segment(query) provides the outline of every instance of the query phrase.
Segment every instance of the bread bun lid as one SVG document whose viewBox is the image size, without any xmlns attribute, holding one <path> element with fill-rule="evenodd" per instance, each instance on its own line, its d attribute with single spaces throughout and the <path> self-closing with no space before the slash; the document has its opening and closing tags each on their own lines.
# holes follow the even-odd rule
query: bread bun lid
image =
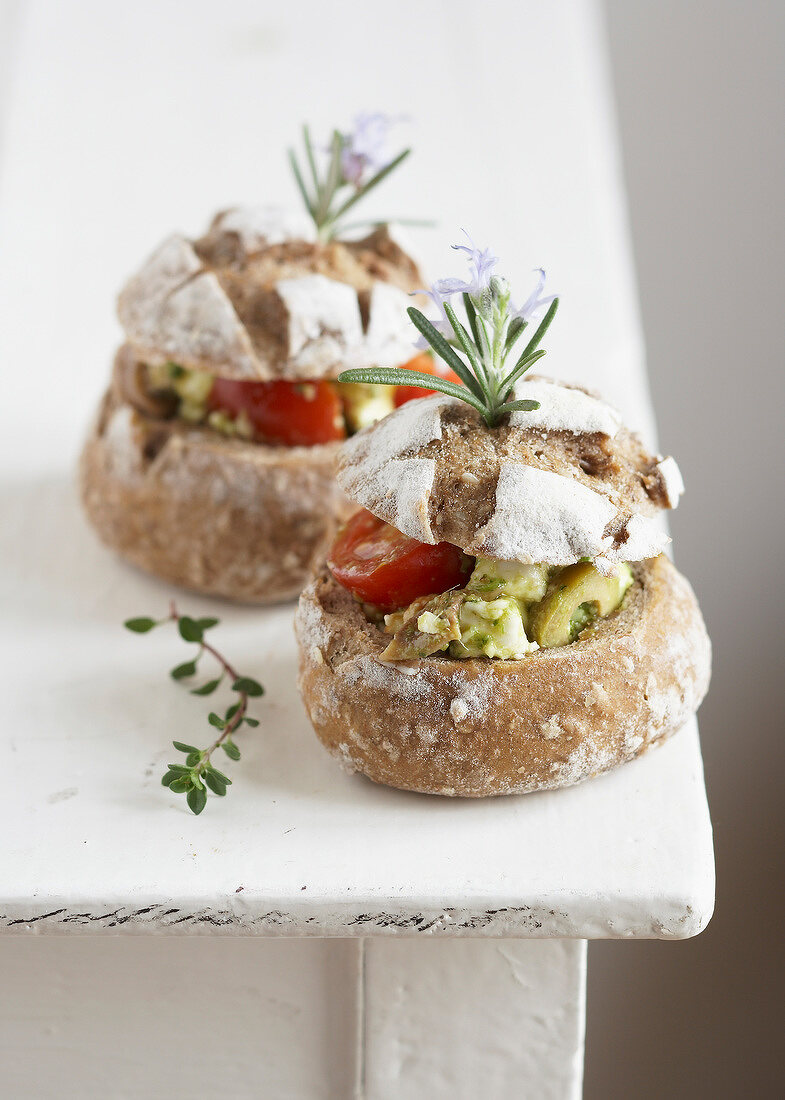
<svg viewBox="0 0 785 1100">
<path fill-rule="evenodd" d="M 535 376 L 516 384 L 514 398 L 540 401 L 538 411 L 512 413 L 502 426 L 488 429 L 477 412 L 465 403 L 440 395 L 408 402 L 375 425 L 358 433 L 341 447 L 336 478 L 348 497 L 412 538 L 431 545 L 445 540 L 462 548 L 467 554 L 514 561 L 567 565 L 588 557 L 601 569 L 610 569 L 617 562 L 642 560 L 658 555 L 670 540 L 656 517 L 663 509 L 675 507 L 683 486 L 675 460 L 650 454 L 635 435 L 625 428 L 617 411 L 587 390 Z"/>
<path fill-rule="evenodd" d="M 248 442 L 176 420 L 156 420 L 145 416 L 112 389 L 106 395 L 84 446 L 79 469 L 80 490 L 86 513 L 104 543 L 130 562 L 164 580 L 203 593 L 249 603 L 268 603 L 294 598 L 321 563 L 340 523 L 354 510 L 335 483 L 333 472 L 338 443 L 301 447 L 273 447 Z"/>
<path fill-rule="evenodd" d="M 676 732 L 696 709 L 707 691 L 710 665 L 710 643 L 691 587 L 666 558 L 662 556 L 635 566 L 635 579 L 620 609 L 597 622 L 569 646 L 537 651 L 520 660 L 452 659 L 443 656 L 393 663 L 378 660 L 390 638 L 367 619 L 358 603 L 325 571 L 303 591 L 295 620 L 300 656 L 300 684 L 305 705 L 319 740 L 350 771 L 359 771 L 378 783 L 422 793 L 470 797 L 521 793 L 572 785 L 629 760 Z"/>
<path fill-rule="evenodd" d="M 230 209 L 217 214 L 204 237 L 193 241 L 177 233 L 166 239 L 121 290 L 117 311 L 128 341 L 141 359 L 152 365 L 171 361 L 186 368 L 207 371 L 228 379 L 265 381 L 316 379 L 335 376 L 344 368 L 366 366 L 397 366 L 415 355 L 413 330 L 406 313 L 411 293 L 423 284 L 416 264 L 385 225 L 359 241 L 315 242 L 310 219 L 289 216 L 272 207 Z"/>
</svg>

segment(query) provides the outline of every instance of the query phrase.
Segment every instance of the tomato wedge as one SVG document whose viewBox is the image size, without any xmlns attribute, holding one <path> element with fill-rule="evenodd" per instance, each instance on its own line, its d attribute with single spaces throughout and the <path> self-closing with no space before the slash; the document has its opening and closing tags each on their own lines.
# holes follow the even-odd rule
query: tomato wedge
<svg viewBox="0 0 785 1100">
<path fill-rule="evenodd" d="M 444 363 L 436 359 L 429 352 L 422 352 L 401 366 L 400 369 L 411 370 L 443 378 L 458 384 L 462 384 L 460 379 L 451 368 Z M 396 387 L 394 401 L 397 408 L 410 400 L 431 395 L 437 391 L 420 387 L 407 387 Z"/>
<path fill-rule="evenodd" d="M 335 388 L 330 382 L 322 380 L 293 383 L 285 381 L 262 382 L 229 380 L 218 378 L 214 382 L 208 398 L 209 410 L 222 410 L 235 417 L 242 413 L 246 415 L 258 439 L 267 444 L 290 446 L 319 444 L 344 439 L 346 435 L 340 399 Z"/>
<path fill-rule="evenodd" d="M 464 582 L 471 567 L 461 549 L 447 542 L 429 546 L 407 536 L 363 509 L 353 516 L 339 534 L 328 556 L 328 565 L 337 581 L 361 600 L 374 605 L 387 612 L 407 606 L 419 596 L 440 593 Z"/>
</svg>

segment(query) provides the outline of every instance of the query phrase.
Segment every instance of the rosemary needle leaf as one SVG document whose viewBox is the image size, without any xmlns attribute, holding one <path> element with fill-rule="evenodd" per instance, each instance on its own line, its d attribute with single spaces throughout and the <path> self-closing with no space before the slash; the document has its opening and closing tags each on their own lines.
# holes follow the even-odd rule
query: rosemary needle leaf
<svg viewBox="0 0 785 1100">
<path fill-rule="evenodd" d="M 533 411 L 540 408 L 540 402 L 529 399 L 517 400 L 503 404 L 498 410 L 500 415 L 515 411 Z"/>
<path fill-rule="evenodd" d="M 478 378 L 487 379 L 487 373 L 474 345 L 471 340 L 468 333 L 457 317 L 449 302 L 444 302 L 444 308 L 457 339 L 472 365 L 473 373 L 467 372 L 467 378 L 459 373 L 459 377 L 481 398 L 485 396 L 484 389 L 478 382 Z"/>
<path fill-rule="evenodd" d="M 367 195 L 369 191 L 375 187 L 410 155 L 412 149 L 405 149 L 366 183 L 362 186 L 340 206 L 333 216 L 333 220 L 337 220 L 345 214 L 354 204 Z"/>
<path fill-rule="evenodd" d="M 402 370 L 398 368 L 358 368 L 342 372 L 338 377 L 338 381 L 416 387 L 437 390 L 467 403 L 479 411 L 484 413 L 484 403 L 467 387 L 461 386 L 446 379 L 411 370 Z"/>
<path fill-rule="evenodd" d="M 559 298 L 554 298 L 540 324 L 531 339 L 522 353 L 518 363 L 520 363 L 536 349 L 547 331 L 555 315 L 558 308 L 559 302 Z"/>
<path fill-rule="evenodd" d="M 514 317 L 510 323 L 505 343 L 505 355 L 509 353 L 519 337 L 528 326 L 528 322 L 519 317 Z"/>
<path fill-rule="evenodd" d="M 307 158 L 313 181 L 315 193 L 318 201 L 320 194 L 320 186 L 312 142 L 308 125 L 304 124 L 302 128 L 303 138 Z"/>
<path fill-rule="evenodd" d="M 529 370 L 532 365 L 546 354 L 545 349 L 540 349 L 527 356 L 523 356 L 518 361 L 515 367 L 503 381 L 500 386 L 500 392 L 505 393 L 509 392 L 510 388 Z"/>
<path fill-rule="evenodd" d="M 315 207 L 308 193 L 297 162 L 294 152 L 290 150 L 288 156 L 297 185 L 309 214 L 313 217 L 315 216 Z"/>
<path fill-rule="evenodd" d="M 477 323 L 476 310 L 473 302 L 468 292 L 464 292 L 462 296 L 467 316 L 475 345 L 479 350 L 480 346 L 480 336 Z"/>
<path fill-rule="evenodd" d="M 482 400 L 484 395 L 479 381 L 442 335 L 417 307 L 408 307 L 407 313 L 415 326 L 425 338 L 439 357 L 443 359 L 455 372 L 476 397 Z"/>
</svg>

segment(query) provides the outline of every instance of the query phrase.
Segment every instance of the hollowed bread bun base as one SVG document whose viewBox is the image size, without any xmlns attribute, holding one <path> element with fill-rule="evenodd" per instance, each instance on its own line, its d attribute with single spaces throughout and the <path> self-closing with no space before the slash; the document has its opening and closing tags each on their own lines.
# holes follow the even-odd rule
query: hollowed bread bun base
<svg viewBox="0 0 785 1100">
<path fill-rule="evenodd" d="M 88 518 L 104 543 L 134 565 L 170 583 L 202 593 L 249 603 L 279 602 L 296 597 L 322 560 L 340 524 L 353 510 L 334 480 L 334 466 L 338 443 L 304 447 L 272 447 L 224 437 L 211 429 L 189 426 L 180 421 L 159 421 L 146 417 L 127 404 L 118 403 L 110 391 L 105 398 L 82 452 L 79 471 L 80 491 Z"/>
<path fill-rule="evenodd" d="M 302 593 L 295 622 L 300 652 L 300 684 L 306 708 L 319 740 L 348 770 L 361 772 L 377 783 L 412 791 L 450 796 L 478 797 L 529 792 L 573 785 L 628 761 L 678 731 L 698 707 L 707 690 L 710 673 L 710 644 L 692 588 L 666 557 L 661 556 L 635 565 L 635 580 L 620 609 L 567 647 L 538 651 L 521 660 L 453 659 L 440 656 L 392 664 L 378 660 L 390 637 L 370 623 L 353 597 L 324 570 Z"/>
</svg>

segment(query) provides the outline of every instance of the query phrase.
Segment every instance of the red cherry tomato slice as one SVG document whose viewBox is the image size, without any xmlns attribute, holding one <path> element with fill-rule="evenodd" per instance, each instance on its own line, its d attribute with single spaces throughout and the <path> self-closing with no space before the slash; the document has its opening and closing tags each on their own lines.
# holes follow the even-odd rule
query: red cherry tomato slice
<svg viewBox="0 0 785 1100">
<path fill-rule="evenodd" d="M 354 515 L 339 534 L 328 557 L 328 565 L 337 581 L 363 601 L 374 605 L 386 612 L 407 606 L 419 596 L 440 593 L 463 583 L 469 571 L 463 553 L 458 547 L 446 542 L 430 545 L 416 541 L 364 510 Z"/>
<path fill-rule="evenodd" d="M 219 378 L 214 382 L 208 398 L 209 410 L 222 410 L 235 417 L 244 412 L 253 427 L 255 435 L 261 442 L 282 446 L 313 445 L 344 439 L 346 435 L 341 403 L 335 387 L 328 381 L 308 381 L 295 383 L 283 381 L 265 382 L 227 380 Z"/>
<path fill-rule="evenodd" d="M 446 379 L 460 385 L 461 380 L 450 367 L 427 352 L 422 352 L 401 366 L 401 369 L 418 371 Z M 420 387 L 407 387 L 396 387 L 394 400 L 396 408 L 413 399 L 428 396 L 437 391 Z"/>
</svg>

